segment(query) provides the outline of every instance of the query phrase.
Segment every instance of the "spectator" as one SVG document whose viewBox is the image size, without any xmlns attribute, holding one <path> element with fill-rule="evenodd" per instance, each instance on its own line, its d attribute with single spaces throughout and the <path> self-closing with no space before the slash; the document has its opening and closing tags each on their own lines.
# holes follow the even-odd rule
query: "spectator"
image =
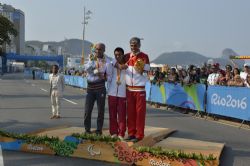
<svg viewBox="0 0 250 166">
<path fill-rule="evenodd" d="M 33 68 L 32 73 L 32 77 L 34 81 L 35 79 L 35 70 Z"/>
<path fill-rule="evenodd" d="M 211 72 L 213 73 L 209 74 L 207 81 L 208 85 L 215 85 L 217 80 L 219 76 L 218 72 L 218 68 L 217 65 L 213 65 L 211 68 Z"/>
<path fill-rule="evenodd" d="M 223 73 L 224 72 L 219 71 L 219 76 L 216 82 L 217 85 L 226 86 L 227 86 L 227 83 L 226 78 Z"/>
<path fill-rule="evenodd" d="M 234 68 L 233 71 L 233 77 L 237 75 L 240 75 L 240 71 L 239 68 Z"/>
<path fill-rule="evenodd" d="M 240 77 L 244 80 L 245 83 L 247 75 L 250 74 L 250 64 L 246 63 L 244 65 L 244 71 L 240 73 Z"/>
<path fill-rule="evenodd" d="M 229 81 L 228 85 L 231 86 L 243 87 L 244 85 L 244 83 L 240 76 L 241 75 L 235 75 L 233 80 L 231 81 Z"/>
<path fill-rule="evenodd" d="M 246 78 L 246 81 L 244 83 L 245 86 L 249 88 L 250 86 L 250 74 L 248 74 Z"/>
<path fill-rule="evenodd" d="M 167 71 L 163 71 L 164 76 L 165 80 L 166 83 L 167 81 Z"/>
<path fill-rule="evenodd" d="M 159 78 L 159 75 L 160 73 L 157 69 L 154 74 L 154 77 L 152 83 L 155 84 L 158 82 Z"/>
<path fill-rule="evenodd" d="M 171 68 L 170 71 L 170 72 L 167 78 L 169 79 L 167 79 L 169 83 L 175 83 L 179 80 L 178 75 L 175 68 Z"/>
<path fill-rule="evenodd" d="M 190 70 L 189 68 L 189 73 L 188 73 L 190 78 L 189 81 L 190 86 L 192 84 L 200 83 L 199 82 L 199 73 L 198 75 L 196 66 L 191 65 Z"/>
<path fill-rule="evenodd" d="M 232 73 L 232 66 L 231 65 L 227 65 L 225 66 L 226 70 L 226 73 Z"/>
<path fill-rule="evenodd" d="M 200 70 L 200 74 L 199 78 L 200 80 L 198 81 L 202 84 L 206 84 L 207 82 L 207 80 L 208 76 L 207 71 L 205 66 L 201 68 Z"/>
<path fill-rule="evenodd" d="M 154 74 L 152 70 L 150 70 L 148 74 L 149 80 L 152 82 L 154 78 Z"/>
<path fill-rule="evenodd" d="M 183 70 L 182 66 L 176 66 L 177 70 L 178 78 L 179 78 L 179 82 L 183 83 L 184 78 L 188 75 L 186 74 L 184 68 Z"/>
<path fill-rule="evenodd" d="M 228 86 L 228 82 L 233 79 L 233 77 L 232 73 L 226 73 L 225 77 L 226 85 L 227 86 Z"/>
<path fill-rule="evenodd" d="M 161 84 L 162 83 L 167 81 L 165 77 L 165 74 L 162 72 L 160 72 L 159 75 L 159 82 L 158 80 L 159 84 L 160 86 Z"/>
</svg>

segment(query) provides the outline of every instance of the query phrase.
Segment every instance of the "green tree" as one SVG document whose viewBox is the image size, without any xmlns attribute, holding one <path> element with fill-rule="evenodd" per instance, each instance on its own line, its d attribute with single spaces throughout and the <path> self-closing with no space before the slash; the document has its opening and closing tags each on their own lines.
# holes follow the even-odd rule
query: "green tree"
<svg viewBox="0 0 250 166">
<path fill-rule="evenodd" d="M 14 24 L 9 20 L 5 17 L 1 15 L 0 16 L 0 45 L 3 45 L 5 43 L 10 44 L 11 41 L 10 36 L 11 35 L 17 36 L 17 34 L 18 34 L 16 29 L 14 28 Z"/>
</svg>

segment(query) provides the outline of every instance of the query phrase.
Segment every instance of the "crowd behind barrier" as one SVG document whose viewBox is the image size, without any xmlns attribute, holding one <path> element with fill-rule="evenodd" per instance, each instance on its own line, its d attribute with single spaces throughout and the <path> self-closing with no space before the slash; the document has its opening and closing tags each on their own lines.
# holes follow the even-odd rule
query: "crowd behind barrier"
<svg viewBox="0 0 250 166">
<path fill-rule="evenodd" d="M 170 105 L 178 107 L 191 109 L 211 114 L 220 115 L 227 117 L 230 117 L 248 121 L 250 120 L 250 111 L 249 107 L 250 103 L 250 88 L 242 87 L 211 86 L 206 87 L 206 85 L 202 84 L 183 85 L 179 83 L 173 83 L 153 84 L 147 81 L 146 88 L 146 97 L 147 101 L 157 103 Z M 85 77 L 65 75 L 65 84 L 73 86 L 83 88 L 87 88 L 87 81 Z M 49 77 L 49 73 L 44 73 L 39 70 L 36 74 L 36 78 L 43 79 L 47 80 Z M 33 73 L 25 69 L 24 73 L 26 76 L 30 76 Z"/>
</svg>

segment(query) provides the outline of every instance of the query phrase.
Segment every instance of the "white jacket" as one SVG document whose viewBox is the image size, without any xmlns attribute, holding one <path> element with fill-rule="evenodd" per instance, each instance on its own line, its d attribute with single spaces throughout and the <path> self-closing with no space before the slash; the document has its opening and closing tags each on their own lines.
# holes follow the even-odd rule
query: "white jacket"
<svg viewBox="0 0 250 166">
<path fill-rule="evenodd" d="M 55 79 L 56 83 L 55 81 L 56 85 L 57 89 L 56 89 L 58 97 L 59 96 L 63 96 L 64 86 L 65 88 L 65 83 L 64 76 L 58 73 L 58 75 L 57 73 L 54 77 L 53 74 L 51 74 L 49 75 L 50 87 L 50 95 L 53 89 L 52 88 L 52 79 Z"/>
<path fill-rule="evenodd" d="M 112 71 L 112 77 L 110 81 L 109 83 L 108 81 L 108 94 L 109 96 L 122 97 L 126 97 L 126 79 L 125 81 L 126 75 L 126 70 L 121 70 L 120 75 L 120 81 L 121 83 L 118 87 L 117 82 L 117 68 L 114 67 L 114 65 L 113 66 Z M 116 62 L 114 59 L 113 65 Z"/>
</svg>

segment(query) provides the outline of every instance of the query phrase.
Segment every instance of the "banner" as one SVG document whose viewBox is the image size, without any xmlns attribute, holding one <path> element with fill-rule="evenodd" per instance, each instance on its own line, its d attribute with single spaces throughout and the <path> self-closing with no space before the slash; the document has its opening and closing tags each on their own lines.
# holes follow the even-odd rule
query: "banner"
<svg viewBox="0 0 250 166">
<path fill-rule="evenodd" d="M 210 86 L 208 87 L 207 96 L 207 112 L 209 113 L 221 115 L 240 119 L 245 120 L 250 120 L 250 114 L 249 110 L 250 100 L 249 93 L 250 95 L 250 89 L 245 87 L 234 87 L 214 86 Z"/>
<path fill-rule="evenodd" d="M 204 111 L 204 101 L 206 89 L 205 85 L 201 84 L 194 84 L 190 86 L 178 84 L 164 83 L 165 84 L 157 85 L 153 85 L 151 86 L 151 90 L 150 101 L 165 104 L 172 105 L 184 108 L 189 108 L 194 110 L 203 111 Z"/>
<path fill-rule="evenodd" d="M 166 104 L 166 101 L 165 88 L 164 84 L 159 85 L 155 84 L 152 84 L 151 87 L 150 101 L 158 103 Z M 146 91 L 147 93 L 147 90 Z"/>
<path fill-rule="evenodd" d="M 25 68 L 24 71 L 24 76 L 28 76 L 32 75 L 32 71 L 29 69 Z"/>
<path fill-rule="evenodd" d="M 176 106 L 184 108 L 189 108 L 195 110 L 201 111 L 205 111 L 204 107 L 204 103 L 206 88 L 204 84 L 193 84 L 189 86 L 187 85 L 181 86 L 183 85 L 179 84 L 165 83 L 165 87 L 166 101 L 167 104 Z"/>
<path fill-rule="evenodd" d="M 44 72 L 43 77 L 42 79 L 47 80 L 49 80 L 49 77 L 50 73 L 45 73 Z"/>
<path fill-rule="evenodd" d="M 65 84 L 69 85 L 83 88 L 87 88 L 87 82 L 86 78 L 84 78 L 80 76 L 76 76 L 64 75 L 65 80 Z"/>
<path fill-rule="evenodd" d="M 147 82 L 145 86 L 146 92 L 146 101 L 150 101 L 151 87 L 151 83 L 149 82 Z"/>
</svg>

